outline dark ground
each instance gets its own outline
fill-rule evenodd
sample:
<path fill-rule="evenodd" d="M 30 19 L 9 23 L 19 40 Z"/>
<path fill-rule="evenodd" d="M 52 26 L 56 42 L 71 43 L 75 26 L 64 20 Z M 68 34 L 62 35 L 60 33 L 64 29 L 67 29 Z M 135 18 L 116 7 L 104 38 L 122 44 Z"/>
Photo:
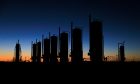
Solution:
<path fill-rule="evenodd" d="M 139 78 L 140 74 L 140 68 L 139 70 L 140 64 L 140 62 L 127 62 L 123 63 L 115 62 L 109 62 L 94 64 L 90 64 L 87 62 L 86 62 L 82 64 L 56 64 L 42 64 L 28 63 L 20 62 L 22 63 L 6 62 L 0 62 L 0 75 L 1 77 L 6 76 L 6 80 L 8 76 L 8 79 L 14 78 L 12 79 L 16 80 L 15 78 L 22 80 L 20 81 L 26 83 L 27 79 L 28 80 L 35 83 L 36 84 L 36 81 L 40 82 L 46 82 L 42 84 L 47 84 L 49 80 L 49 82 L 54 83 L 59 82 L 57 83 L 73 84 L 77 83 L 77 84 L 81 83 L 82 84 L 92 84 L 90 83 L 98 84 L 103 82 L 108 84 L 109 83 L 113 84 L 115 83 L 122 84 L 121 81 L 126 81 L 124 82 L 132 81 L 132 84 L 136 84 L 133 82 L 136 82 L 136 78 Z M 133 79 L 134 81 L 131 80 Z"/>

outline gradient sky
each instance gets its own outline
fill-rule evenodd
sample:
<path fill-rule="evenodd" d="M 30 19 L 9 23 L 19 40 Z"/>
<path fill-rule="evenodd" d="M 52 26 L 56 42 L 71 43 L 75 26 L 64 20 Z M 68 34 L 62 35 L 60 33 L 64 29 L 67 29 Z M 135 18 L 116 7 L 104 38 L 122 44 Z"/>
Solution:
<path fill-rule="evenodd" d="M 44 34 L 48 37 L 48 32 L 52 32 L 50 33 L 58 35 L 58 27 L 60 26 L 62 31 L 65 31 L 70 32 L 70 22 L 73 21 L 75 26 L 80 26 L 83 31 L 83 40 L 84 54 L 87 54 L 89 49 L 89 39 L 88 34 L 89 36 L 88 30 L 89 32 L 88 25 L 88 14 L 91 13 L 93 17 L 94 18 L 99 19 L 103 22 L 104 38 L 105 43 L 104 41 L 105 56 L 116 56 L 117 54 L 117 43 L 120 42 L 125 41 L 126 43 L 126 55 L 128 59 L 133 60 L 140 60 L 140 44 L 139 46 L 140 40 L 140 23 L 139 25 L 140 19 L 140 1 L 138 0 L 84 0 L 0 0 L 0 60 L 7 60 L 11 59 L 14 55 L 14 48 L 17 41 L 19 39 L 21 44 L 22 50 L 22 55 L 25 56 L 29 56 L 31 55 L 30 50 L 31 52 L 31 41 L 35 41 L 36 37 L 37 38 L 41 40 L 41 35 Z"/>

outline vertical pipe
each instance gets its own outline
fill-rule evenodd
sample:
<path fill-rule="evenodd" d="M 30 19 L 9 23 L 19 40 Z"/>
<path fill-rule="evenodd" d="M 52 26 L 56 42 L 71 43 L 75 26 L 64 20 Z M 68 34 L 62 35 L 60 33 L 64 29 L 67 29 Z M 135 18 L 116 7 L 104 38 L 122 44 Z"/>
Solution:
<path fill-rule="evenodd" d="M 73 22 L 71 22 L 71 54 L 72 56 L 73 46 L 73 42 L 72 37 L 73 33 L 72 28 L 73 30 Z"/>
<path fill-rule="evenodd" d="M 44 55 L 44 35 L 42 35 L 42 58 Z"/>
<path fill-rule="evenodd" d="M 59 42 L 58 46 L 58 50 L 59 56 L 60 57 L 61 50 L 59 49 L 61 48 L 60 45 L 61 40 L 60 37 L 60 26 L 59 29 L 59 41 L 57 42 Z"/>
<path fill-rule="evenodd" d="M 19 45 L 19 41 L 18 39 L 18 43 Z"/>
<path fill-rule="evenodd" d="M 118 43 L 118 61 L 120 61 L 120 43 Z"/>
<path fill-rule="evenodd" d="M 33 40 L 31 43 L 31 60 L 33 60 Z"/>

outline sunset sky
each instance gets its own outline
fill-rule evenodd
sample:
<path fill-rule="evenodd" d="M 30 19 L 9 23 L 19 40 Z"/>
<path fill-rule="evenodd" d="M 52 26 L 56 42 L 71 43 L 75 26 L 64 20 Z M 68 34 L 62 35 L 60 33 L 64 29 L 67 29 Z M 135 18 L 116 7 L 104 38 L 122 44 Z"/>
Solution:
<path fill-rule="evenodd" d="M 28 60 L 31 55 L 31 41 L 35 41 L 36 39 L 41 40 L 42 33 L 43 34 L 47 36 L 48 36 L 48 32 L 52 32 L 50 33 L 58 35 L 58 27 L 60 26 L 62 31 L 70 32 L 70 22 L 73 21 L 75 26 L 80 26 L 83 31 L 83 44 L 84 56 L 87 56 L 87 54 L 89 50 L 89 33 L 88 16 L 91 12 L 93 19 L 99 19 L 103 22 L 104 44 L 104 51 L 105 56 L 111 56 L 115 57 L 117 54 L 117 43 L 120 42 L 125 41 L 126 56 L 128 60 L 133 60 L 140 61 L 140 37 L 139 39 L 140 33 L 140 1 L 138 0 L 0 0 L 0 61 L 8 61 L 13 59 L 14 53 L 15 43 L 16 45 L 17 40 L 20 40 L 23 58 L 27 57 Z"/>

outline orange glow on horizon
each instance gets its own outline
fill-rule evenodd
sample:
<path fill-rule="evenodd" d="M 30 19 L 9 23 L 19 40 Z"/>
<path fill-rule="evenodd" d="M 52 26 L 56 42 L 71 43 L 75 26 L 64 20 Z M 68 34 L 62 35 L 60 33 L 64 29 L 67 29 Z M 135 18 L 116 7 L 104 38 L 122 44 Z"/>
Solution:
<path fill-rule="evenodd" d="M 13 51 L 5 52 L 4 50 L 2 51 L 1 49 L 0 54 L 0 61 L 13 61 L 14 56 L 14 52 Z M 132 54 L 126 54 L 126 61 L 140 61 L 140 57 L 139 54 L 134 54 L 136 55 Z M 22 61 L 31 61 L 31 54 L 28 52 L 29 53 L 25 52 L 22 52 Z M 109 57 L 108 61 L 117 61 L 118 59 L 117 55 L 113 55 L 113 53 L 109 53 L 109 54 L 104 56 Z M 84 52 L 83 55 L 84 60 L 86 61 L 90 61 L 90 56 L 88 56 L 88 54 Z"/>

